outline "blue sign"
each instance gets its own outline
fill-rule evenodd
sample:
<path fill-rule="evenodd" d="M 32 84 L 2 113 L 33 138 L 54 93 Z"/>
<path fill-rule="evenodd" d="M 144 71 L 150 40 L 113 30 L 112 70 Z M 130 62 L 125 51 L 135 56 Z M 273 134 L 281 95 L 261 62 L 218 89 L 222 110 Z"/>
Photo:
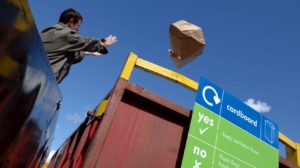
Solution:
<path fill-rule="evenodd" d="M 197 95 L 196 100 L 197 103 L 202 105 L 206 108 L 219 115 L 221 108 L 221 98 L 222 100 L 224 90 L 216 85 L 207 80 L 202 77 L 200 79 L 198 91 Z"/>
<path fill-rule="evenodd" d="M 225 119 L 244 130 L 249 133 L 265 142 L 270 145 L 278 149 L 279 146 L 278 137 L 279 132 L 278 125 L 272 121 L 250 107 L 240 100 L 231 95 L 216 85 L 202 77 L 200 79 L 198 91 L 196 99 L 196 103 L 203 105 L 206 108 Z"/>
<path fill-rule="evenodd" d="M 260 138 L 260 125 L 261 113 L 256 112 L 255 110 L 251 108 L 243 102 L 239 100 L 231 95 L 225 92 L 224 97 L 222 103 L 222 111 L 220 115 L 224 118 L 250 133 L 255 136 L 259 138 Z"/>
<path fill-rule="evenodd" d="M 273 122 L 264 116 L 262 114 L 261 125 L 261 138 L 263 141 L 276 148 L 278 148 L 279 144 L 278 137 L 279 130 L 278 125 Z"/>

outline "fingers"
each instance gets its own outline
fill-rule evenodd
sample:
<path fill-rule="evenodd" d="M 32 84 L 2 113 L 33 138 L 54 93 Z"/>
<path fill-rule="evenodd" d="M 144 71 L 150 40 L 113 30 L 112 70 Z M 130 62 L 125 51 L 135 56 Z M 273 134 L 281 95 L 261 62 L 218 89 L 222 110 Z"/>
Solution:
<path fill-rule="evenodd" d="M 94 52 L 91 54 L 97 56 L 102 55 L 100 52 Z"/>
<path fill-rule="evenodd" d="M 117 43 L 117 37 L 115 36 L 109 35 L 109 36 L 105 38 L 105 45 L 108 46 L 114 44 L 116 41 Z"/>
<path fill-rule="evenodd" d="M 85 55 L 92 55 L 96 56 L 103 55 L 99 52 L 91 52 L 85 51 Z"/>

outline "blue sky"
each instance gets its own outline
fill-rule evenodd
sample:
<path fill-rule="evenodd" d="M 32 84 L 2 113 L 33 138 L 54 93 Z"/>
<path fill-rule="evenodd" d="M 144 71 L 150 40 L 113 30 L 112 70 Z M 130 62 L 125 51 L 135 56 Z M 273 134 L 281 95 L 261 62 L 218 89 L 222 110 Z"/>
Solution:
<path fill-rule="evenodd" d="M 61 144 L 74 130 L 84 118 L 87 111 L 92 110 L 112 88 L 120 72 L 129 52 L 135 52 L 139 57 L 178 72 L 196 81 L 202 76 L 207 78 L 233 95 L 243 101 L 250 99 L 259 107 L 265 109 L 265 115 L 278 124 L 281 131 L 294 141 L 300 142 L 300 135 L 298 130 L 300 114 L 298 106 L 300 101 L 300 80 L 299 75 L 300 65 L 300 0 L 231 0 L 221 1 L 181 0 L 163 1 L 159 0 L 145 1 L 134 0 L 120 1 L 98 1 L 58 0 L 46 1 L 28 0 L 39 31 L 57 22 L 60 14 L 65 9 L 71 7 L 76 9 L 85 17 L 79 32 L 85 36 L 102 38 L 112 34 L 117 36 L 118 42 L 109 48 L 110 53 L 104 56 L 96 57 L 88 56 L 80 64 L 73 66 L 69 75 L 61 84 L 61 90 L 64 97 L 61 108 L 52 148 L 57 149 Z M 170 24 L 180 19 L 184 19 L 192 23 L 202 27 L 207 44 L 202 55 L 191 63 L 179 69 L 175 67 L 168 55 L 167 51 L 170 47 L 168 30 Z M 196 94 L 173 83 L 136 69 L 130 81 L 161 95 L 185 107 L 192 109 Z"/>

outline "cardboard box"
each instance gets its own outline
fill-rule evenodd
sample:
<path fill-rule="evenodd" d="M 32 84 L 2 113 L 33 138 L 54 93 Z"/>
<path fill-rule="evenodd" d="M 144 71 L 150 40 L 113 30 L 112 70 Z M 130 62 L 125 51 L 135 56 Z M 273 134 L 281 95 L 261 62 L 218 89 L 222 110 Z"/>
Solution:
<path fill-rule="evenodd" d="M 170 53 L 171 58 L 176 66 L 177 68 L 181 67 L 185 65 L 193 60 L 202 53 L 205 46 L 205 42 L 202 29 L 199 27 L 184 20 L 180 20 L 170 25 L 169 31 L 171 48 L 173 48 L 172 49 Z"/>

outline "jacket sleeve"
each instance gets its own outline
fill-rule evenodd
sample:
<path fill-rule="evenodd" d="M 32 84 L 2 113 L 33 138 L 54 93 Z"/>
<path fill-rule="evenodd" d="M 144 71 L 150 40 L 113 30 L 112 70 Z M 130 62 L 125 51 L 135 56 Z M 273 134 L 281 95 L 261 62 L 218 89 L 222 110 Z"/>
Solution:
<path fill-rule="evenodd" d="M 67 39 L 70 47 L 69 48 L 68 50 L 72 52 L 81 52 L 77 55 L 82 55 L 82 52 L 86 51 L 93 52 L 99 52 L 103 54 L 107 54 L 108 52 L 107 48 L 104 46 L 100 44 L 100 40 L 98 39 L 90 38 L 86 37 L 82 37 L 78 32 L 74 31 L 70 31 L 70 32 Z"/>

